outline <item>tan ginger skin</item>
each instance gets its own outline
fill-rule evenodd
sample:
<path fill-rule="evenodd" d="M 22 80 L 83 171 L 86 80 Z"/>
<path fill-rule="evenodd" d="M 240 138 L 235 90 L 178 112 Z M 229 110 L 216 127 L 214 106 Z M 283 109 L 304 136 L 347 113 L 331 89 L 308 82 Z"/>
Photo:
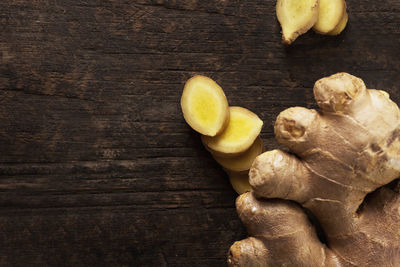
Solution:
<path fill-rule="evenodd" d="M 400 112 L 398 106 L 390 100 L 386 92 L 375 90 L 368 90 L 362 80 L 346 73 L 339 73 L 317 81 L 314 88 L 314 96 L 322 112 L 299 107 L 287 109 L 278 116 L 275 126 L 275 134 L 278 141 L 289 148 L 293 155 L 280 150 L 269 151 L 259 156 L 252 165 L 249 176 L 253 191 L 242 195 L 236 201 L 238 213 L 250 236 L 233 244 L 228 255 L 228 265 L 233 266 L 375 266 L 400 266 L 400 182 L 394 180 L 400 176 Z M 301 206 L 311 211 L 318 220 L 327 240 L 326 244 L 322 243 L 317 236 L 316 231 Z"/>

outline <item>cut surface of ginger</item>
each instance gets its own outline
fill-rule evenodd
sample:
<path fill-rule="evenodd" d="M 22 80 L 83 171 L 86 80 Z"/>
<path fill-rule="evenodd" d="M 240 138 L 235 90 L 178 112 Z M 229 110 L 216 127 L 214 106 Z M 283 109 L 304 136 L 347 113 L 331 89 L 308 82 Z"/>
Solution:
<path fill-rule="evenodd" d="M 345 13 L 346 5 L 345 0 L 320 0 L 318 20 L 312 28 L 317 32 L 323 34 L 327 34 L 332 31 L 338 26 L 342 19 Z"/>
<path fill-rule="evenodd" d="M 346 11 L 342 18 L 340 22 L 333 31 L 329 32 L 328 35 L 339 35 L 346 27 L 348 20 L 348 15 Z"/>
<path fill-rule="evenodd" d="M 195 130 L 203 135 L 214 136 L 221 132 L 226 126 L 229 119 L 229 111 L 228 102 L 222 89 L 216 82 L 209 78 L 201 75 L 196 75 L 187 81 L 184 88 L 181 99 L 181 106 L 184 117 L 187 123 Z"/>
<path fill-rule="evenodd" d="M 252 144 L 250 148 L 243 153 L 235 157 L 231 158 L 222 157 L 217 155 L 213 155 L 214 159 L 223 167 L 229 171 L 239 172 L 243 172 L 244 171 L 249 170 L 255 158 L 263 152 L 263 145 L 262 141 L 260 137 L 257 137 L 253 144 Z"/>
<path fill-rule="evenodd" d="M 257 115 L 247 109 L 240 107 L 229 107 L 230 115 L 229 121 L 227 127 L 219 135 L 212 137 L 203 135 L 202 140 L 204 144 L 213 154 L 224 155 L 231 157 L 235 154 L 243 153 L 252 145 L 259 134 L 260 134 L 263 123 Z"/>
<path fill-rule="evenodd" d="M 300 35 L 304 33 L 310 29 L 314 25 L 318 18 L 319 6 L 319 0 L 278 0 L 276 8 L 277 18 L 281 25 L 283 38 L 283 42 L 287 44 L 291 43 Z"/>
<path fill-rule="evenodd" d="M 252 190 L 251 186 L 249 182 L 249 178 L 248 173 L 243 173 L 229 172 L 228 174 L 230 182 L 233 188 L 239 195 Z"/>

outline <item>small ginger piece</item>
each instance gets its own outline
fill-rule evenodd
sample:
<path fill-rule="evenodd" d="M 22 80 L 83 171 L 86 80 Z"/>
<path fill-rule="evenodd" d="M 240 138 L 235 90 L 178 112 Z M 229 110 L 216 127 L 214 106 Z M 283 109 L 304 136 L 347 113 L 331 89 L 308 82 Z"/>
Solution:
<path fill-rule="evenodd" d="M 246 151 L 252 145 L 259 134 L 260 134 L 263 123 L 257 115 L 245 108 L 233 106 L 235 107 L 229 107 L 230 115 L 229 121 L 227 126 L 222 133 L 213 137 L 202 135 L 201 139 L 206 148 L 211 151 L 212 154 L 227 157 L 234 157 Z"/>
<path fill-rule="evenodd" d="M 282 39 L 285 44 L 289 44 L 293 42 L 298 36 L 308 31 L 316 22 L 318 18 L 319 8 L 319 0 L 278 0 L 276 7 L 277 18 L 281 25 L 282 31 Z"/>
<path fill-rule="evenodd" d="M 338 35 L 346 28 L 348 20 L 348 15 L 346 11 L 342 18 L 339 24 L 337 25 L 335 29 L 328 33 L 328 35 Z"/>
<path fill-rule="evenodd" d="M 184 87 L 181 99 L 181 106 L 184 117 L 187 123 L 196 131 L 203 135 L 210 136 L 215 136 L 224 130 L 229 120 L 229 108 L 227 99 L 221 87 L 216 82 L 209 78 L 201 75 L 196 75 L 187 81 Z"/>
<path fill-rule="evenodd" d="M 230 158 L 218 156 L 219 155 L 213 155 L 214 159 L 223 167 L 229 171 L 240 172 L 246 171 L 249 170 L 255 158 L 263 152 L 263 145 L 262 141 L 260 137 L 257 137 L 256 139 L 249 149 L 235 157 Z"/>
<path fill-rule="evenodd" d="M 316 32 L 322 34 L 328 34 L 336 29 L 336 27 L 340 24 L 343 17 L 345 13 L 346 8 L 346 4 L 344 0 L 320 0 L 318 19 L 313 27 Z"/>
<path fill-rule="evenodd" d="M 252 190 L 250 185 L 249 180 L 248 172 L 242 173 L 244 172 L 228 172 L 229 179 L 231 184 L 233 188 L 239 195 Z"/>
<path fill-rule="evenodd" d="M 314 88 L 314 97 L 321 111 L 299 107 L 290 108 L 282 112 L 277 118 L 274 129 L 276 138 L 282 145 L 290 149 L 290 153 L 280 150 L 265 152 L 256 158 L 249 172 L 249 181 L 252 187 L 252 192 L 242 194 L 236 201 L 237 212 L 247 230 L 250 237 L 236 242 L 231 246 L 228 256 L 228 266 L 298 266 L 331 267 L 358 266 L 366 267 L 387 266 L 400 266 L 400 178 L 400 110 L 387 93 L 367 88 L 361 79 L 346 73 L 339 73 L 316 81 Z M 319 238 L 315 227 L 307 216 L 305 210 L 313 216 L 321 229 Z"/>

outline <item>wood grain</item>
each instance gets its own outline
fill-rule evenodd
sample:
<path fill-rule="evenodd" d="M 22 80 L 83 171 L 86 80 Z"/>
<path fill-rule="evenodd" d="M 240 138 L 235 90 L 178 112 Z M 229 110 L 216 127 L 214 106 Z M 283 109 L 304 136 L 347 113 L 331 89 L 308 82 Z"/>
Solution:
<path fill-rule="evenodd" d="M 283 46 L 272 0 L 229 1 L 189 0 L 84 1 L 60 0 L 7 0 L 0 3 L 0 266 L 220 266 L 225 264 L 226 253 L 230 244 L 246 235 L 235 212 L 234 201 L 236 196 L 223 172 L 202 147 L 199 137 L 185 123 L 179 107 L 179 101 L 184 82 L 194 74 L 209 75 L 224 88 L 231 105 L 245 106 L 258 114 L 265 122 L 262 134 L 267 150 L 276 147 L 272 127 L 277 113 L 291 106 L 315 107 L 312 92 L 313 82 L 322 77 L 342 70 L 363 77 L 368 87 L 387 90 L 395 102 L 400 103 L 400 59 L 400 1 L 347 0 L 350 23 L 344 33 L 336 37 L 321 36 L 311 32 L 301 37 L 290 47 Z"/>

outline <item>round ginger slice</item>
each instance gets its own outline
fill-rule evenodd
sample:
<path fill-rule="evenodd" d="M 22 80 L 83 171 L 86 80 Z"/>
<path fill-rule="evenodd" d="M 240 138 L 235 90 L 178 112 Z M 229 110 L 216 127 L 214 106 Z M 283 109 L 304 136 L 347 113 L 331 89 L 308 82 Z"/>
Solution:
<path fill-rule="evenodd" d="M 263 152 L 263 145 L 262 141 L 260 137 L 257 137 L 255 141 L 248 150 L 241 154 L 236 157 L 231 158 L 221 157 L 217 155 L 213 155 L 214 159 L 223 167 L 229 171 L 240 172 L 241 172 L 249 170 L 255 158 Z"/>
<path fill-rule="evenodd" d="M 234 190 L 240 195 L 246 192 L 252 191 L 252 188 L 249 182 L 249 178 L 248 173 L 243 173 L 229 172 L 228 174 L 230 182 Z"/>
<path fill-rule="evenodd" d="M 184 117 L 189 126 L 202 135 L 211 136 L 215 136 L 224 130 L 229 120 L 229 108 L 227 99 L 221 87 L 216 82 L 209 78 L 201 75 L 196 75 L 187 81 L 184 88 L 181 99 L 181 106 Z"/>
<path fill-rule="evenodd" d="M 327 34 L 334 30 L 340 23 L 345 13 L 346 8 L 346 4 L 344 0 L 320 0 L 319 11 L 318 19 L 313 28 L 317 33 L 323 34 Z"/>
<path fill-rule="evenodd" d="M 212 137 L 203 135 L 201 138 L 203 143 L 209 151 L 210 150 L 214 155 L 216 154 L 228 157 L 233 157 L 246 151 L 252 145 L 259 134 L 260 134 L 263 123 L 261 119 L 255 114 L 247 109 L 240 107 L 229 107 L 230 115 L 229 121 L 227 127 L 219 135 Z"/>

